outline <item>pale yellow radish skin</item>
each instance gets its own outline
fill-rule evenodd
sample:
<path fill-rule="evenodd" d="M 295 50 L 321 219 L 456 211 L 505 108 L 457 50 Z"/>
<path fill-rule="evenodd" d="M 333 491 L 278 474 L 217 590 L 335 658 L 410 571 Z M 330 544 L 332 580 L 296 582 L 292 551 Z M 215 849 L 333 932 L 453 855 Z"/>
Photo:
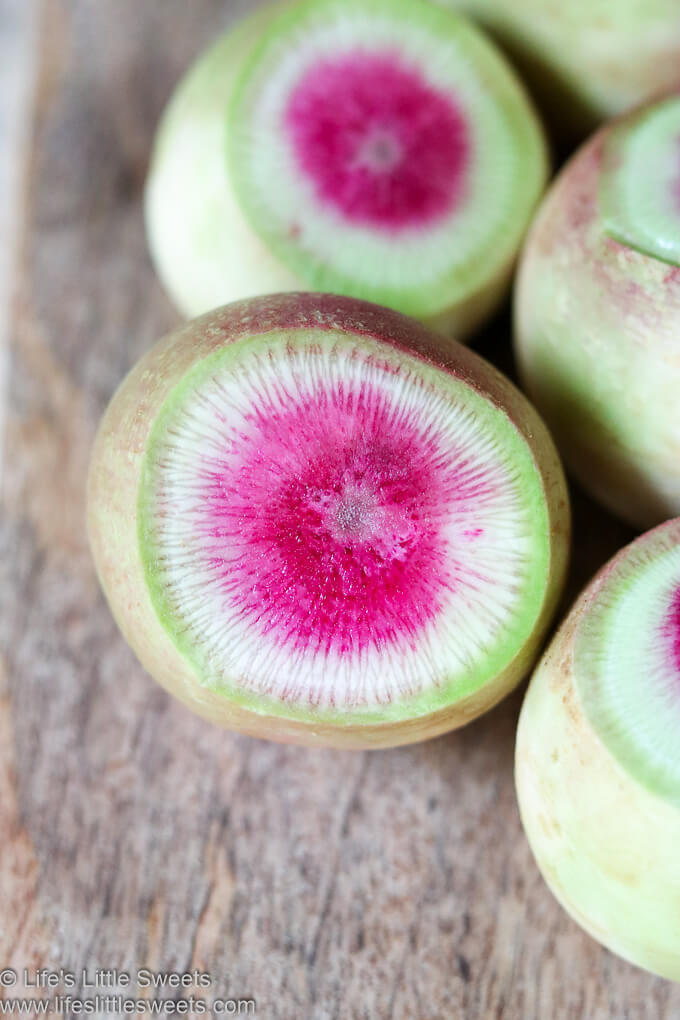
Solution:
<path fill-rule="evenodd" d="M 680 47 L 680 13 L 676 0 L 570 0 L 564 3 L 542 0 L 436 0 L 443 5 L 469 15 L 486 28 L 514 59 L 534 91 L 553 133 L 559 138 L 580 138 L 604 121 L 680 84 L 677 54 Z"/>

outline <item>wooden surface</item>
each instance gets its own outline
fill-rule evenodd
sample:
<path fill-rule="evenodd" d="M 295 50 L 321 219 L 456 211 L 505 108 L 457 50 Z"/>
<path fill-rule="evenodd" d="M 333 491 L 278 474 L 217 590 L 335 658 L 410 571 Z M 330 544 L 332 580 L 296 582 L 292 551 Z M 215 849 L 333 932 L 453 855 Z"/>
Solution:
<path fill-rule="evenodd" d="M 40 34 L 20 237 L 14 249 L 15 281 L 5 436 L 6 466 L 0 539 L 0 966 L 208 971 L 213 982 L 206 997 L 254 997 L 258 1016 L 288 1020 L 335 1018 L 559 1020 L 563 1018 L 680 1019 L 680 988 L 637 971 L 598 947 L 557 907 L 540 878 L 520 829 L 512 782 L 513 739 L 520 693 L 464 731 L 409 749 L 361 754 L 311 751 L 271 745 L 214 730 L 174 703 L 146 677 L 120 638 L 96 584 L 85 541 L 82 497 L 88 452 L 98 417 L 125 370 L 176 319 L 152 273 L 144 246 L 140 200 L 154 124 L 176 77 L 203 44 L 233 16 L 238 6 L 212 0 L 45 0 Z M 580 499 L 577 508 L 577 554 L 572 591 L 630 534 Z M 503 319 L 483 349 L 508 357 Z"/>

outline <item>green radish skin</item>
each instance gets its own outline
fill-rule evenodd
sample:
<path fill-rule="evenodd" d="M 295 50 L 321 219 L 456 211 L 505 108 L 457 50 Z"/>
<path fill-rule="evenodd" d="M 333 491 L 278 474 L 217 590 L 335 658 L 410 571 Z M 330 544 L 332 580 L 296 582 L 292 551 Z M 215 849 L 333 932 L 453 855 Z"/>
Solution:
<path fill-rule="evenodd" d="M 520 716 L 516 748 L 516 784 L 522 823 L 541 873 L 558 901 L 589 934 L 624 959 L 671 980 L 680 980 L 680 760 L 677 749 L 678 685 L 678 586 L 680 579 L 680 520 L 675 519 L 647 533 L 619 553 L 590 583 L 562 624 L 531 679 Z M 626 672 L 627 656 L 617 656 L 615 613 L 630 592 L 629 615 L 641 617 L 626 624 L 631 644 L 654 657 L 658 637 L 664 640 L 663 626 L 656 632 L 639 620 L 663 624 L 668 576 L 675 582 L 674 656 L 666 674 L 667 688 L 657 689 L 658 673 L 649 659 L 645 669 L 638 662 L 626 676 L 628 712 L 614 724 L 611 711 L 618 712 L 616 671 Z M 608 660 L 614 663 L 606 702 L 600 699 L 604 673 L 590 667 Z M 665 755 L 656 752 L 663 742 Z"/>
<path fill-rule="evenodd" d="M 219 305 L 265 293 L 305 289 L 341 293 L 394 307 L 459 340 L 465 340 L 488 319 L 508 293 L 519 246 L 548 176 L 548 159 L 542 128 L 521 83 L 497 49 L 473 26 L 458 17 L 412 0 L 370 0 L 366 3 L 326 0 L 315 5 L 308 2 L 263 6 L 214 43 L 179 83 L 160 122 L 145 192 L 145 222 L 152 260 L 169 294 L 182 313 L 191 318 Z M 301 23 L 328 7 L 327 22 L 369 16 L 402 32 L 396 66 L 421 75 L 421 83 L 445 92 L 464 115 L 468 165 L 463 167 L 460 204 L 421 226 L 395 232 L 389 225 L 354 221 L 318 195 L 301 169 L 294 170 L 294 147 L 283 114 L 268 115 L 258 144 L 275 133 L 280 148 L 260 184 L 273 214 L 258 210 L 258 199 L 245 199 L 263 159 L 255 152 L 251 169 L 240 147 L 248 136 L 248 108 L 264 46 L 280 59 L 279 33 L 288 32 L 295 41 Z M 381 61 L 396 47 L 382 37 L 371 47 L 353 39 L 337 46 L 339 58 L 363 56 Z M 382 123 L 380 88 L 375 87 L 373 100 L 364 92 L 362 102 L 377 104 L 376 124 Z M 406 52 L 419 30 L 426 41 L 423 55 Z M 300 215 L 308 217 L 302 244 L 289 240 L 298 233 Z M 301 60 L 300 77 L 315 68 L 309 53 Z M 418 145 L 414 142 L 410 171 L 419 173 Z M 428 38 L 442 50 L 429 61 Z M 469 255 L 459 242 L 458 238 L 472 237 Z M 340 100 L 327 107 L 348 116 Z M 480 227 L 491 208 L 494 220 Z M 441 42 L 448 34 L 452 39 L 447 51 Z M 328 155 L 315 166 L 336 158 Z"/>
<path fill-rule="evenodd" d="M 121 631 L 147 671 L 172 694 L 198 714 L 216 724 L 248 734 L 285 742 L 353 748 L 386 747 L 425 739 L 467 723 L 496 703 L 521 681 L 534 662 L 563 586 L 569 546 L 569 505 L 563 474 L 549 435 L 527 400 L 496 370 L 464 347 L 450 344 L 406 317 L 351 299 L 305 293 L 275 296 L 236 303 L 202 317 L 162 340 L 134 367 L 114 396 L 100 426 L 92 455 L 88 484 L 88 532 L 99 579 Z M 335 666 L 327 665 L 324 704 L 257 694 L 235 675 L 215 683 L 203 667 L 184 626 L 168 608 L 157 567 L 166 553 L 150 544 L 144 520 L 165 520 L 152 514 L 153 474 L 168 455 L 156 455 L 170 435 L 162 420 L 176 421 L 173 408 L 184 405 L 188 382 L 199 374 L 208 379 L 232 358 L 244 358 L 243 350 L 280 349 L 279 337 L 290 336 L 290 354 L 309 336 L 316 352 L 331 341 L 341 345 L 373 345 L 399 371 L 421 371 L 445 392 L 449 386 L 486 405 L 483 415 L 502 423 L 506 451 L 517 449 L 529 472 L 517 491 L 534 491 L 528 511 L 531 520 L 545 522 L 531 540 L 537 547 L 529 576 L 530 608 L 520 606 L 501 660 L 472 684 L 458 681 L 447 689 L 446 672 L 436 686 L 408 699 L 396 693 L 378 703 L 336 705 L 327 694 Z M 284 459 L 298 450 L 304 426 L 294 442 L 287 431 L 274 439 L 288 444 Z M 200 464 L 211 433 L 205 431 L 194 456 Z M 255 655 L 267 635 L 255 637 Z M 294 550 L 289 563 L 304 555 L 305 542 L 300 553 Z M 229 419 L 228 401 L 218 417 Z M 455 628 L 451 671 L 456 661 Z M 483 562 L 475 551 L 475 572 Z M 378 676 L 386 677 L 388 658 Z M 300 670 L 290 667 L 293 682 Z M 398 596 L 410 600 L 408 589 Z M 187 542 L 195 529 L 186 529 Z"/>
<path fill-rule="evenodd" d="M 603 122 L 680 85 L 677 54 L 680 48 L 680 11 L 675 0 L 570 0 L 564 3 L 540 0 L 436 0 L 443 5 L 470 16 L 491 34 L 519 67 L 536 97 L 554 136 L 565 141 L 579 140 Z"/>
<path fill-rule="evenodd" d="M 239 75 L 259 37 L 286 5 L 263 6 L 216 42 L 187 73 L 173 95 L 165 111 L 156 136 L 145 194 L 145 218 L 148 241 L 154 262 L 169 293 L 188 319 L 220 305 L 266 292 L 296 291 L 300 284 L 251 229 L 226 178 L 226 112 Z M 182 221 L 190 225 L 188 234 L 177 219 L 176 210 L 182 210 Z"/>
<path fill-rule="evenodd" d="M 551 429 L 567 467 L 590 494 L 618 516 L 642 530 L 680 513 L 680 349 L 680 268 L 672 263 L 680 234 L 680 209 L 672 183 L 675 137 L 666 124 L 668 107 L 654 104 L 605 126 L 576 154 L 559 175 L 541 205 L 522 253 L 515 291 L 515 349 L 521 381 Z M 637 172 L 648 143 L 629 165 L 621 162 L 623 142 L 658 122 L 662 134 L 657 140 L 659 161 L 649 153 L 647 174 Z M 680 99 L 672 99 L 672 117 L 680 124 Z M 638 215 L 634 211 L 636 189 L 642 189 Z"/>

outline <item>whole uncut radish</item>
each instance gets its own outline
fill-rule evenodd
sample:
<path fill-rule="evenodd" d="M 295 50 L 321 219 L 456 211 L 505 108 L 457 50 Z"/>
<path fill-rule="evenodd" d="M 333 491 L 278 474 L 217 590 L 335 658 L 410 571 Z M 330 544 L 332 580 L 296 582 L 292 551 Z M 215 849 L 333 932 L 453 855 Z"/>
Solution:
<path fill-rule="evenodd" d="M 664 977 L 680 981 L 680 593 L 680 520 L 675 519 L 642 536 L 615 556 L 592 581 L 562 625 L 531 680 L 520 717 L 516 753 L 516 780 L 522 822 L 540 869 L 557 899 L 592 936 L 624 958 Z"/>
<path fill-rule="evenodd" d="M 552 0 L 436 0 L 445 7 L 463 12 L 478 21 L 502 46 L 521 70 L 546 115 L 546 121 L 554 135 L 564 140 L 582 137 L 601 123 L 675 87 L 680 86 L 680 8 L 676 0 L 566 0 L 560 4 Z"/>
<path fill-rule="evenodd" d="M 619 516 L 642 529 L 680 513 L 680 225 L 680 96 L 675 96 L 626 116 L 601 130 L 567 165 L 546 197 L 528 237 L 520 265 L 516 293 L 516 351 L 520 375 L 527 390 L 550 427 L 567 466 L 592 495 Z"/>
<path fill-rule="evenodd" d="M 476 355 L 394 312 L 352 299 L 303 293 L 242 301 L 209 314 L 165 338 L 130 371 L 104 416 L 93 451 L 88 490 L 89 534 L 98 574 L 120 628 L 148 672 L 194 711 L 221 725 L 271 739 L 351 747 L 377 747 L 416 741 L 464 724 L 501 699 L 530 669 L 560 592 L 567 558 L 569 515 L 564 478 L 549 435 L 529 403 L 502 375 Z"/>
<path fill-rule="evenodd" d="M 146 192 L 146 225 L 152 257 L 168 292 L 185 315 L 194 316 L 231 301 L 268 292 L 307 289 L 341 293 L 381 303 L 417 317 L 461 339 L 484 321 L 507 291 L 517 251 L 546 180 L 546 154 L 542 131 L 522 85 L 496 47 L 466 20 L 418 0 L 307 0 L 260 9 L 219 40 L 201 57 L 179 85 L 163 117 L 154 150 Z"/>

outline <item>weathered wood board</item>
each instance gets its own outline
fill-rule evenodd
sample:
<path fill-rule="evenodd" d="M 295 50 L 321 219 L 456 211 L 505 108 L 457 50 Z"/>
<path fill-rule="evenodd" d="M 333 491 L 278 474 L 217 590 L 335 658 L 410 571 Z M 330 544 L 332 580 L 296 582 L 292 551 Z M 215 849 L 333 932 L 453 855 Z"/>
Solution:
<path fill-rule="evenodd" d="M 97 587 L 84 536 L 84 480 L 90 442 L 104 405 L 130 364 L 176 319 L 151 270 L 144 244 L 140 200 L 154 124 L 175 79 L 202 45 L 247 5 L 205 0 L 44 0 L 20 237 L 15 263 L 0 551 L 0 966 L 19 969 L 19 982 L 4 995 L 27 995 L 21 968 L 207 971 L 212 987 L 185 989 L 183 994 L 256 999 L 258 1017 L 292 1019 L 459 1020 L 668 1020 L 680 1018 L 680 988 L 637 971 L 598 947 L 558 908 L 540 878 L 520 829 L 512 782 L 513 736 L 521 695 L 517 694 L 470 728 L 424 745 L 389 752 L 353 753 L 310 751 L 267 744 L 215 730 L 170 701 L 145 675 L 121 640 Z M 578 498 L 573 591 L 630 533 Z M 484 343 L 491 354 L 508 346 L 504 320 Z"/>

